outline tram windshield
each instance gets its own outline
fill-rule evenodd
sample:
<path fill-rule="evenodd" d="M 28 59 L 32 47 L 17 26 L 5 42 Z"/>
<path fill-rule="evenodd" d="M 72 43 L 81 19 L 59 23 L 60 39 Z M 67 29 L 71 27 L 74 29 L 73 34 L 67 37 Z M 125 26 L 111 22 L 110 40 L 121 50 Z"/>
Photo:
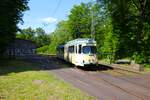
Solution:
<path fill-rule="evenodd" d="M 83 46 L 83 53 L 86 54 L 94 54 L 98 51 L 96 51 L 96 47 L 94 46 Z"/>

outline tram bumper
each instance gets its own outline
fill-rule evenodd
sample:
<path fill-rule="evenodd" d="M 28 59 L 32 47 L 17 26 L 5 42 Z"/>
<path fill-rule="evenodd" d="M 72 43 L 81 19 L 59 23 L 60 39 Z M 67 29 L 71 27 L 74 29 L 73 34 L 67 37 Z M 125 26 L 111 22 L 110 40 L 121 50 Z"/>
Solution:
<path fill-rule="evenodd" d="M 88 62 L 83 64 L 85 65 L 83 66 L 92 65 L 97 65 L 97 62 Z"/>
<path fill-rule="evenodd" d="M 97 61 L 87 61 L 83 60 L 83 61 L 78 62 L 76 65 L 83 67 L 89 65 L 97 65 L 98 64 Z"/>

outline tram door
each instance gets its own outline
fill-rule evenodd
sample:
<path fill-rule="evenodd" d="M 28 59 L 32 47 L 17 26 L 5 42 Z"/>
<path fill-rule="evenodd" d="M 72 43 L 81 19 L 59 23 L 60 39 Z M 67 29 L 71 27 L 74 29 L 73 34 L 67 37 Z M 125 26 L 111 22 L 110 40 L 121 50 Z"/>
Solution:
<path fill-rule="evenodd" d="M 77 60 L 78 60 L 77 57 L 78 57 L 77 50 L 77 45 L 74 45 L 74 51 L 73 49 L 74 53 L 73 51 L 72 56 L 71 60 L 72 58 L 72 63 L 76 64 Z"/>
<path fill-rule="evenodd" d="M 82 45 L 76 45 L 75 48 L 75 60 L 74 58 L 75 62 L 76 63 L 80 62 L 78 61 L 81 56 L 81 51 Z"/>

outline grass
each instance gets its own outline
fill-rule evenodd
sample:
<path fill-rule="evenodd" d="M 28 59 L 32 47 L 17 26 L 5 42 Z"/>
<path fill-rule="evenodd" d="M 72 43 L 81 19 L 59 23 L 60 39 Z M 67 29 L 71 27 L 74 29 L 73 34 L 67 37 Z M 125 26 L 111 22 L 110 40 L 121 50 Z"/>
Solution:
<path fill-rule="evenodd" d="M 40 71 L 40 68 L 36 65 L 31 63 L 23 62 L 25 61 L 20 61 L 14 60 L 16 61 L 0 61 L 1 62 L 0 69 L 0 100 L 90 100 L 94 99 L 94 98 L 87 95 L 82 92 L 78 89 L 75 88 L 70 85 L 59 79 L 51 73 L 44 71 Z"/>
<path fill-rule="evenodd" d="M 110 64 L 110 60 L 108 59 L 102 59 L 98 61 L 101 63 L 104 64 Z"/>
<path fill-rule="evenodd" d="M 146 74 L 150 74 L 150 68 L 146 68 L 148 67 L 144 68 L 144 72 L 142 73 Z"/>
<path fill-rule="evenodd" d="M 144 64 L 144 72 L 142 73 L 150 74 L 150 64 Z"/>
<path fill-rule="evenodd" d="M 146 68 L 150 68 L 150 64 L 144 64 L 145 69 Z"/>

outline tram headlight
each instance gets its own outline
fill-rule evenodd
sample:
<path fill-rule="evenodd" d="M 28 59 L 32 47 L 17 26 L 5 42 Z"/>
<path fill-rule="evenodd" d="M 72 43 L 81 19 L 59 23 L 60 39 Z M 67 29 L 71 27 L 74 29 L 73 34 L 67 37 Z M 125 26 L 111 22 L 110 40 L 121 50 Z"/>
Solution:
<path fill-rule="evenodd" d="M 94 62 L 94 59 L 92 59 L 92 62 Z"/>
<path fill-rule="evenodd" d="M 89 64 L 91 62 L 90 58 L 89 60 Z"/>

